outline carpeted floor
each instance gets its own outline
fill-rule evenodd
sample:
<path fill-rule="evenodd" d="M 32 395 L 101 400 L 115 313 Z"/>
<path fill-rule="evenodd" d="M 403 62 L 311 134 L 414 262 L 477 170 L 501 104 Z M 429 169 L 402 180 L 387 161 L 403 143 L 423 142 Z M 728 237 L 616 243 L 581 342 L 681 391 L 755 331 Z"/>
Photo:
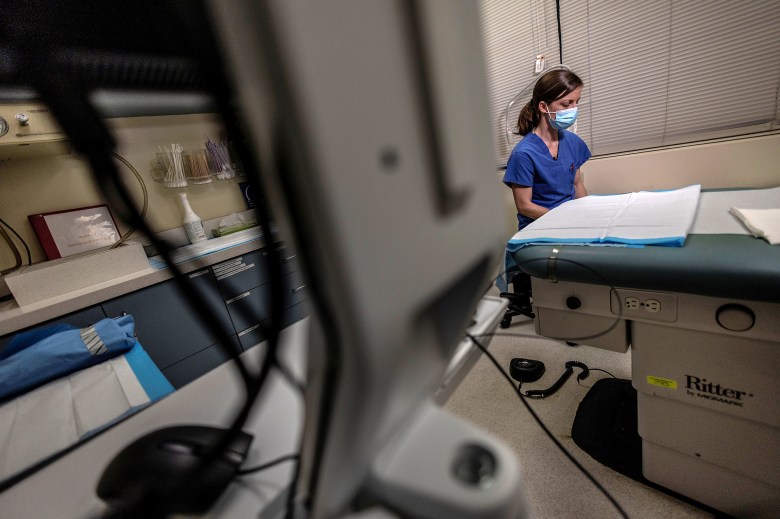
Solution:
<path fill-rule="evenodd" d="M 621 515 L 596 488 L 551 442 L 524 407 L 513 390 L 484 355 L 451 396 L 444 408 L 491 432 L 515 450 L 522 465 L 534 519 L 582 518 L 587 519 L 617 518 Z M 575 376 L 570 377 L 564 387 L 554 395 L 542 400 L 527 400 L 549 429 L 572 455 L 609 491 L 631 519 L 652 519 L 713 518 L 712 514 L 628 478 L 598 463 L 575 445 L 571 437 L 571 428 L 579 403 L 596 381 L 609 375 L 594 370 L 589 378 L 578 384 Z M 619 378 L 630 379 L 630 353 L 622 354 L 584 346 L 571 347 L 562 342 L 539 337 L 535 334 L 533 322 L 525 317 L 515 317 L 511 326 L 505 330 L 497 328 L 488 349 L 507 371 L 511 358 L 519 357 L 541 360 L 547 369 L 539 381 L 524 385 L 523 389 L 544 389 L 552 385 L 565 370 L 565 362 L 573 360 L 584 362 L 590 369 L 601 368 Z"/>

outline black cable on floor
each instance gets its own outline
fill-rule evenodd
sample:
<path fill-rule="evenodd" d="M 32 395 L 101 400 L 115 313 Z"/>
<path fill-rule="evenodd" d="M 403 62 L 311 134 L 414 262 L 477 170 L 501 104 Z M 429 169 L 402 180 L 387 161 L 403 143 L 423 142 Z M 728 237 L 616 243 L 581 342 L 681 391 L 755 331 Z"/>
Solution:
<path fill-rule="evenodd" d="M 506 372 L 500 365 L 493 355 L 471 334 L 466 335 L 490 360 L 496 368 L 509 383 L 527 410 L 547 436 L 556 446 L 575 466 L 611 503 L 624 519 L 629 519 L 629 517 L 622 507 L 608 491 L 570 454 L 550 431 L 527 402 L 525 397 Z"/>

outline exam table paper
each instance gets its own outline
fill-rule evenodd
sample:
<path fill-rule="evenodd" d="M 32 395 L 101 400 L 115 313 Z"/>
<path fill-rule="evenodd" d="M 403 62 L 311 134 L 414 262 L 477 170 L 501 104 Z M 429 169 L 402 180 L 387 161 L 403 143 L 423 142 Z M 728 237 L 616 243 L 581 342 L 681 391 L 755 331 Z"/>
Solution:
<path fill-rule="evenodd" d="M 752 234 L 730 210 L 732 207 L 756 209 L 780 209 L 780 187 L 775 188 L 702 191 L 693 224 L 689 234 L 733 234 L 748 235 Z"/>
<path fill-rule="evenodd" d="M 764 239 L 772 245 L 776 245 L 780 244 L 780 209 L 750 209 L 731 207 L 730 212 L 738 218 L 750 231 L 755 236 Z"/>
<path fill-rule="evenodd" d="M 690 229 L 695 215 L 700 193 L 700 185 L 695 185 L 672 191 L 650 192 L 644 191 L 618 195 L 594 195 L 569 201 L 550 211 L 514 235 L 507 245 L 510 251 L 531 243 L 659 245 L 682 246 Z"/>

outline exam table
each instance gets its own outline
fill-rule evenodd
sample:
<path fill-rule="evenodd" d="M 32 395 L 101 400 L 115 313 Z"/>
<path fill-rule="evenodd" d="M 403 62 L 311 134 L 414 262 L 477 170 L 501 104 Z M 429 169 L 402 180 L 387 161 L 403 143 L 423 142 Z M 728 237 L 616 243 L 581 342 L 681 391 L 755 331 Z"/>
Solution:
<path fill-rule="evenodd" d="M 645 479 L 737 517 L 776 517 L 780 510 L 780 402 L 776 395 L 780 387 L 780 248 L 748 235 L 722 234 L 689 234 L 682 247 L 596 247 L 542 244 L 524 247 L 511 254 L 521 270 L 531 276 L 536 331 L 540 335 L 619 352 L 632 351 L 632 384 L 637 392 L 638 431 L 642 439 L 642 471 Z"/>

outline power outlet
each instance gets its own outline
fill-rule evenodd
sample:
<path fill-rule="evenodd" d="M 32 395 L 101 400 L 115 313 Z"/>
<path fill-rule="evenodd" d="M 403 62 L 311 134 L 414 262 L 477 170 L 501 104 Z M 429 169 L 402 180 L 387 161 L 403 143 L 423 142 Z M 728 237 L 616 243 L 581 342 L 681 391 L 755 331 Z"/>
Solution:
<path fill-rule="evenodd" d="M 677 299 L 673 294 L 625 289 L 612 289 L 611 294 L 611 312 L 626 319 L 643 319 L 667 322 L 674 322 L 677 318 Z"/>

